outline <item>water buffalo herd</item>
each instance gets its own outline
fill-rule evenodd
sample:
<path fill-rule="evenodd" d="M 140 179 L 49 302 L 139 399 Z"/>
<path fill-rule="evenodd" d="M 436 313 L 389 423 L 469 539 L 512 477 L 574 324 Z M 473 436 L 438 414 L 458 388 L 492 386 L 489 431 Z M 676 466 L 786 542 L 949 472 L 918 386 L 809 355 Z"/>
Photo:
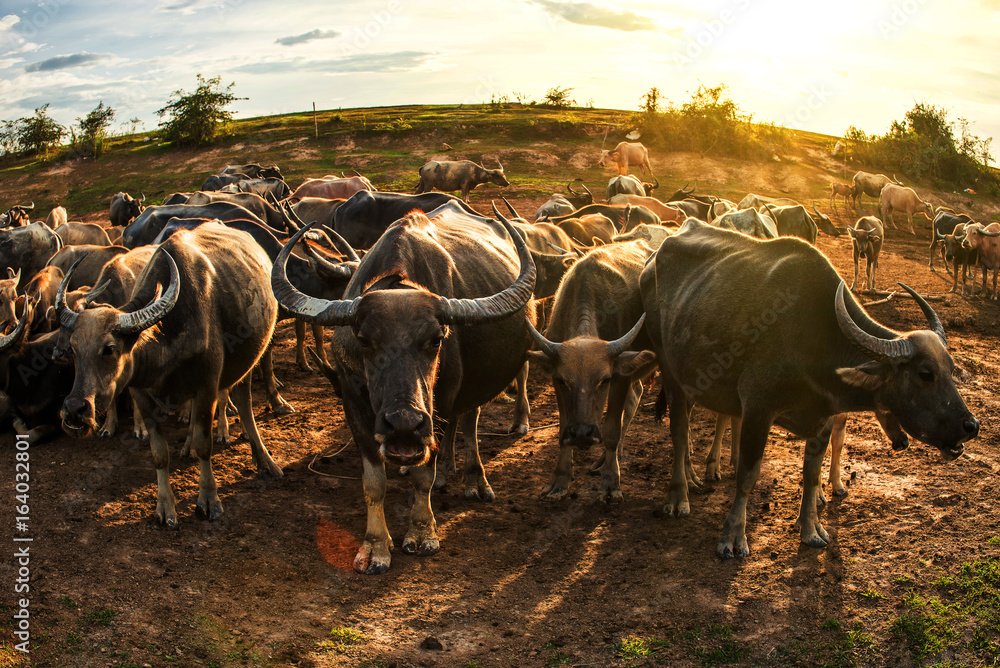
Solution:
<path fill-rule="evenodd" d="M 888 176 L 858 174 L 853 185 L 830 189 L 857 204 L 862 193 L 881 197 L 880 218 L 866 215 L 848 230 L 855 251 L 855 277 L 850 289 L 815 244 L 818 233 L 841 235 L 828 216 L 794 201 L 751 194 L 737 203 L 685 187 L 660 200 L 645 146 L 622 143 L 600 159 L 618 172 L 607 186 L 608 203 L 597 203 L 587 186 L 555 193 L 530 222 L 507 203 L 508 216 L 468 205 L 469 193 L 480 184 L 510 185 L 504 170 L 469 161 L 431 161 L 420 168 L 416 194 L 382 192 L 361 174 L 309 178 L 293 191 L 276 166 L 231 165 L 205 179 L 199 191 L 170 194 L 157 206 L 120 192 L 111 197 L 108 222 L 98 235 L 60 215 L 31 223 L 32 206 L 14 205 L 0 220 L 0 318 L 0 408 L 16 431 L 39 440 L 61 431 L 75 437 L 115 433 L 120 402 L 134 415 L 133 436 L 150 439 L 157 484 L 156 519 L 169 529 L 180 522 L 169 478 L 170 448 L 161 430 L 165 414 L 180 414 L 189 422 L 183 453 L 196 455 L 200 468 L 196 514 L 210 522 L 224 515 L 212 466 L 212 444 L 229 442 L 228 405 L 233 402 L 260 476 L 282 477 L 254 420 L 250 382 L 262 377 L 271 409 L 280 415 L 295 410 L 281 397 L 270 354 L 277 321 L 296 319 L 298 365 L 306 370 L 305 324 L 314 328 L 313 360 L 326 377 L 361 457 L 368 526 L 353 568 L 374 575 L 388 570 L 394 545 L 385 519 L 386 464 L 404 467 L 415 492 L 402 551 L 426 556 L 440 549 L 430 495 L 460 469 L 465 497 L 491 502 L 496 496 L 478 452 L 479 411 L 506 391 L 515 391 L 510 432 L 527 433 L 530 411 L 526 388 L 530 363 L 550 379 L 558 407 L 558 464 L 542 496 L 560 499 L 572 488 L 574 453 L 599 444 L 599 497 L 610 504 L 625 501 L 619 459 L 641 396 L 657 376 L 668 412 L 674 460 L 663 509 L 668 517 L 690 514 L 689 488 L 701 482 L 690 461 L 689 417 L 695 403 L 713 411 L 740 434 L 733 453 L 737 489 L 717 551 L 724 558 L 748 556 L 746 503 L 758 478 L 769 432 L 775 423 L 806 441 L 799 529 L 802 543 L 819 548 L 831 541 L 816 512 L 823 501 L 820 464 L 832 439 L 838 462 L 847 414 L 872 411 L 898 448 L 908 445 L 907 434 L 939 449 L 946 461 L 958 457 L 980 428 L 951 379 L 955 365 L 941 321 L 925 298 L 903 285 L 923 312 L 928 328 L 899 333 L 875 321 L 855 298 L 861 258 L 867 260 L 865 287 L 874 291 L 879 256 L 893 212 L 934 214 L 929 204 Z M 931 267 L 938 243 L 956 273 L 985 268 L 1000 267 L 1000 228 L 939 207 L 934 219 Z M 708 477 L 718 478 L 718 438 L 709 464 Z M 627 175 L 629 165 L 650 173 L 652 184 Z M 846 493 L 835 471 L 834 493 Z"/>

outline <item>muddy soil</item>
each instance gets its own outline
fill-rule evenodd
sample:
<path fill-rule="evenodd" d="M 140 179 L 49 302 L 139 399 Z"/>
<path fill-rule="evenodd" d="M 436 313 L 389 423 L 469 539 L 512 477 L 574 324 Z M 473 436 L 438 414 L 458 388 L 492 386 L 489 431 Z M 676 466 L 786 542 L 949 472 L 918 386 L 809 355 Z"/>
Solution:
<path fill-rule="evenodd" d="M 494 403 L 482 412 L 481 454 L 497 498 L 492 504 L 465 500 L 457 480 L 432 497 L 442 549 L 428 558 L 395 553 L 385 576 L 360 576 L 350 567 L 366 525 L 359 464 L 339 403 L 321 374 L 297 369 L 290 323 L 279 326 L 276 371 L 296 413 L 280 417 L 267 411 L 259 386 L 255 394 L 261 433 L 285 476 L 279 480 L 258 480 L 246 440 L 217 448 L 213 458 L 226 516 L 213 524 L 196 518 L 197 461 L 179 457 L 185 427 L 168 421 L 172 450 L 171 477 L 182 521 L 179 532 L 164 531 L 153 522 L 156 486 L 148 446 L 128 437 L 129 419 L 115 438 L 59 439 L 31 447 L 30 531 L 14 532 L 13 437 L 4 436 L 0 520 L 9 554 L 0 561 L 2 627 L 10 627 L 17 570 L 9 550 L 14 536 L 30 535 L 31 655 L 20 655 L 6 632 L 0 665 L 51 666 L 486 666 L 914 665 L 919 662 L 891 628 L 908 590 L 929 591 L 932 581 L 975 559 L 996 558 L 1000 523 L 997 509 L 998 305 L 994 302 L 949 295 L 933 304 L 945 321 L 965 400 L 983 424 L 981 434 L 957 461 L 945 463 L 935 449 L 915 441 L 907 452 L 893 452 L 873 417 L 864 414 L 850 419 L 843 476 L 850 496 L 831 499 L 819 514 L 833 541 L 824 550 L 802 546 L 793 526 L 799 507 L 803 442 L 774 429 L 748 513 L 749 558 L 721 561 L 714 552 L 735 488 L 727 457 L 721 479 L 691 493 L 691 517 L 672 520 L 661 513 L 673 454 L 666 425 L 656 422 L 648 394 L 626 441 L 622 481 L 625 503 L 611 507 L 595 499 L 598 480 L 586 473 L 598 451 L 579 455 L 571 494 L 558 502 L 538 498 L 555 465 L 557 415 L 550 381 L 534 370 L 530 379 L 532 431 L 525 437 L 505 436 L 512 406 Z M 929 229 L 925 222 L 916 236 L 889 229 L 880 271 L 882 288 L 903 280 L 922 293 L 943 295 L 951 285 L 946 274 L 927 270 Z M 407 528 L 409 481 L 390 468 L 386 516 L 398 544 Z M 901 331 L 923 326 L 924 320 L 911 299 L 898 297 L 870 309 L 876 319 Z M 715 425 L 711 414 L 695 411 L 693 450 L 700 475 Z M 854 274 L 847 235 L 817 242 L 849 282 Z M 541 201 L 518 200 L 515 204 L 531 212 Z"/>

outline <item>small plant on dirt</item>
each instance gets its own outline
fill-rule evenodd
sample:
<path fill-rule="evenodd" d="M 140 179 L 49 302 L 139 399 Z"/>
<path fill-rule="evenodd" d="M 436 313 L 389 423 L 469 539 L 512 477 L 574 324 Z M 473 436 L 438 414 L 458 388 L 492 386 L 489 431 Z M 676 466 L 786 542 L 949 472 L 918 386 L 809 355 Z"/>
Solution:
<path fill-rule="evenodd" d="M 904 574 L 896 577 L 893 582 L 897 586 L 902 587 L 906 587 L 911 586 L 915 584 L 915 580 L 909 575 Z"/>
<path fill-rule="evenodd" d="M 94 624 L 100 626 L 109 626 L 112 619 L 117 616 L 118 613 L 109 608 L 103 609 L 87 613 L 86 617 Z"/>
<path fill-rule="evenodd" d="M 550 642 L 545 644 L 544 648 L 550 651 L 550 656 L 549 663 L 552 667 L 569 665 L 573 658 L 561 651 L 558 646 Z"/>
<path fill-rule="evenodd" d="M 654 637 L 646 638 L 634 635 L 629 635 L 616 642 L 613 647 L 615 654 L 621 658 L 632 659 L 648 658 L 654 655 L 661 650 L 672 645 L 669 640 Z"/>
<path fill-rule="evenodd" d="M 59 601 L 65 608 L 75 609 L 79 607 L 77 603 L 71 599 L 68 595 L 63 595 L 59 597 Z"/>
<path fill-rule="evenodd" d="M 347 647 L 360 644 L 367 640 L 366 636 L 362 633 L 356 630 L 345 627 L 335 627 L 330 630 L 329 638 L 317 643 L 318 647 L 326 651 L 332 651 L 343 652 Z"/>
<path fill-rule="evenodd" d="M 860 593 L 860 597 L 861 596 L 870 600 L 876 600 L 883 599 L 886 597 L 879 592 L 871 588 L 870 588 Z"/>

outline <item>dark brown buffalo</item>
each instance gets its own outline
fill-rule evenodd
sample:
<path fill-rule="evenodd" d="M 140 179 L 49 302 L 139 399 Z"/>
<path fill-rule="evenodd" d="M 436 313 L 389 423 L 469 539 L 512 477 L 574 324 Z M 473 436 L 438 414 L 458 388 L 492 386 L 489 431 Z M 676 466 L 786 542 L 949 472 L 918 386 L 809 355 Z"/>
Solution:
<path fill-rule="evenodd" d="M 76 290 L 83 286 L 96 286 L 98 277 L 106 263 L 115 257 L 129 252 L 127 248 L 120 246 L 86 245 L 66 246 L 60 250 L 48 260 L 48 265 L 59 268 L 65 277 L 71 267 L 83 258 L 82 262 L 78 265 L 68 286 L 68 290 Z"/>
<path fill-rule="evenodd" d="M 141 214 L 144 209 L 145 196 L 138 200 L 123 192 L 118 192 L 111 198 L 109 217 L 111 226 L 118 226 L 125 227 Z"/>
<path fill-rule="evenodd" d="M 61 238 L 64 246 L 79 245 L 112 246 L 111 240 L 105 230 L 99 225 L 91 223 L 69 222 L 61 225 L 55 229 L 56 234 Z"/>
<path fill-rule="evenodd" d="M 284 268 L 288 252 L 305 228 L 294 236 L 275 263 L 271 284 L 277 298 L 289 311 L 320 324 L 337 326 L 331 348 L 337 371 L 345 415 L 362 457 L 364 494 L 368 508 L 368 531 L 353 564 L 357 571 L 376 575 L 389 569 L 393 544 L 384 518 L 385 463 L 407 466 L 415 494 L 410 526 L 401 546 L 405 553 L 430 554 L 440 549 L 430 499 L 438 453 L 434 415 L 446 423 L 444 441 L 452 440 L 460 427 L 466 443 L 464 479 L 466 497 L 495 498 L 478 455 L 477 426 L 480 407 L 501 393 L 523 368 L 530 342 L 524 319 L 534 317 L 531 296 L 535 274 L 530 254 L 520 236 L 505 221 L 491 225 L 466 218 L 440 217 L 433 221 L 416 211 L 390 227 L 361 261 L 342 300 L 328 301 L 299 293 L 286 279 Z"/>
<path fill-rule="evenodd" d="M 425 193 L 435 189 L 446 192 L 461 190 L 461 197 L 463 201 L 468 201 L 469 192 L 480 184 L 492 183 L 501 187 L 506 187 L 510 185 L 505 176 L 502 164 L 498 162 L 499 167 L 495 169 L 486 169 L 483 165 L 467 160 L 459 161 L 429 161 L 419 169 L 420 181 L 414 193 Z"/>
<path fill-rule="evenodd" d="M 573 450 L 603 444 L 599 497 L 606 502 L 621 502 L 619 457 L 624 437 L 642 396 L 642 380 L 655 371 L 656 359 L 641 328 L 644 317 L 638 279 L 645 262 L 653 252 L 642 240 L 604 246 L 590 252 L 571 267 L 560 284 L 544 336 L 530 328 L 538 350 L 530 353 L 530 359 L 551 375 L 559 410 L 559 436 L 560 454 L 552 480 L 542 489 L 542 494 L 552 498 L 560 498 L 568 493 L 573 474 Z"/>
<path fill-rule="evenodd" d="M 911 290 L 931 328 L 902 334 L 878 324 L 860 307 L 829 260 L 811 245 L 794 238 L 781 238 L 766 242 L 690 220 L 674 235 L 665 240 L 644 268 L 640 281 L 647 330 L 657 354 L 670 406 L 670 431 L 676 452 L 665 514 L 689 514 L 688 481 L 693 480 L 688 447 L 689 412 L 695 402 L 723 415 L 742 416 L 735 500 L 725 521 L 717 553 L 724 558 L 749 555 L 746 533 L 746 505 L 757 478 L 771 425 L 776 424 L 806 440 L 803 496 L 798 522 L 802 543 L 820 548 L 831 540 L 817 515 L 822 460 L 830 439 L 835 414 L 875 410 L 891 413 L 911 436 L 938 448 L 949 461 L 962 454 L 964 442 L 978 435 L 979 423 L 967 409 L 952 380 L 953 364 L 943 326 L 930 305 Z"/>
<path fill-rule="evenodd" d="M 260 474 L 282 475 L 261 441 L 255 424 L 250 395 L 250 372 L 264 352 L 272 336 L 278 307 L 268 286 L 270 260 L 247 234 L 212 224 L 193 231 L 181 231 L 162 244 L 139 277 L 131 301 L 121 309 L 93 304 L 79 312 L 69 309 L 64 302 L 65 284 L 61 288 L 56 308 L 63 328 L 71 331 L 70 343 L 76 366 L 74 386 L 62 407 L 63 429 L 74 435 L 86 435 L 96 428 L 96 417 L 107 410 L 119 387 L 128 386 L 149 432 L 158 486 L 156 517 L 171 529 L 178 526 L 174 497 L 169 481 L 169 449 L 156 417 L 191 400 L 190 433 L 201 471 L 196 512 L 214 521 L 223 513 L 211 464 L 212 422 L 221 393 L 229 390 Z"/>

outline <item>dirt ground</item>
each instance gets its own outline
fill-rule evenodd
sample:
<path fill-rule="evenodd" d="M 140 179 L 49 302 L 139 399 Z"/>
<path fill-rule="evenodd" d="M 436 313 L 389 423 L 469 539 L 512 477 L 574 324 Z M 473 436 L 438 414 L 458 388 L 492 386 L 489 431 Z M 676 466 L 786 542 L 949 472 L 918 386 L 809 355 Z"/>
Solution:
<path fill-rule="evenodd" d="M 110 439 L 62 437 L 30 448 L 31 655 L 23 657 L 5 632 L 0 666 L 428 666 L 839 665 L 910 666 L 923 661 L 893 629 L 908 592 L 934 592 L 933 580 L 957 572 L 963 563 L 998 557 L 1000 522 L 997 505 L 998 321 L 997 303 L 951 295 L 933 303 L 945 323 L 960 372 L 960 391 L 983 428 L 959 460 L 946 464 L 935 449 L 914 441 L 908 451 L 894 453 L 872 416 L 850 419 L 844 473 L 850 496 L 832 499 L 819 513 L 833 540 L 826 549 L 804 547 L 793 527 L 800 499 L 802 442 L 774 429 L 748 513 L 749 558 L 721 561 L 714 552 L 734 491 L 734 474 L 724 459 L 723 478 L 692 493 L 690 518 L 672 520 L 661 513 L 672 457 L 668 431 L 654 420 L 649 394 L 626 440 L 622 481 L 625 503 L 612 507 L 595 500 L 598 479 L 585 473 L 597 450 L 579 456 L 571 495 L 557 502 L 538 498 L 555 465 L 557 415 L 550 382 L 534 370 L 530 377 L 532 431 L 526 437 L 504 436 L 512 406 L 495 403 L 484 410 L 480 425 L 482 458 L 497 498 L 491 503 L 466 501 L 456 480 L 432 497 L 442 548 L 433 556 L 413 557 L 395 550 L 388 574 L 359 576 L 350 565 L 366 526 L 359 460 L 327 380 L 295 366 L 290 322 L 279 326 L 276 371 L 295 414 L 274 416 L 255 391 L 261 433 L 285 476 L 276 482 L 257 479 L 246 440 L 217 448 L 213 459 L 226 515 L 215 524 L 196 519 L 198 463 L 177 456 L 185 435 L 182 425 L 171 426 L 171 474 L 182 526 L 175 533 L 153 523 L 156 485 L 147 445 L 120 434 Z M 881 288 L 902 280 L 924 294 L 946 294 L 951 279 L 927 269 L 928 225 L 915 236 L 889 229 L 880 270 Z M 390 467 L 386 516 L 398 544 L 407 528 L 409 481 Z M 870 308 L 874 318 L 901 331 L 924 326 L 924 319 L 911 299 L 899 297 Z M 10 547 L 13 535 L 13 439 L 4 436 L 0 525 Z M 0 562 L 2 625 L 11 625 L 17 567 L 9 552 Z M 700 475 L 715 425 L 711 415 L 698 409 L 692 446 Z M 817 242 L 848 281 L 853 277 L 848 236 Z M 963 653 L 970 643 L 957 641 L 936 658 L 958 665 L 989 663 L 981 654 Z M 540 202 L 523 200 L 515 204 L 532 211 Z"/>

